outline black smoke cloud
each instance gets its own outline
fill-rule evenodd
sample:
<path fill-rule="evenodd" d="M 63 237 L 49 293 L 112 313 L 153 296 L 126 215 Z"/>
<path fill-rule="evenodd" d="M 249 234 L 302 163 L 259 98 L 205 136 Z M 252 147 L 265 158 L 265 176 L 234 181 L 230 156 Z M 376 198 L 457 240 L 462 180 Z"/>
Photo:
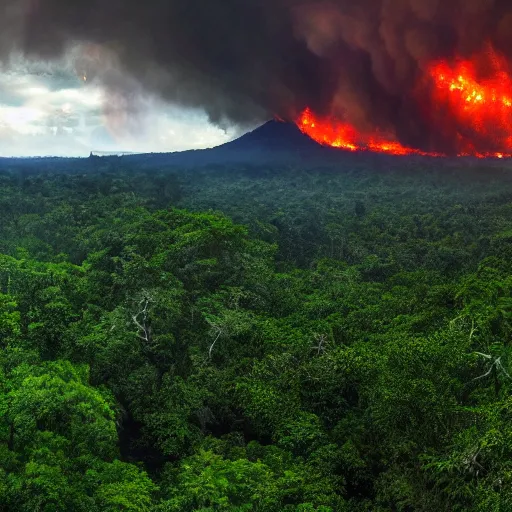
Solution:
<path fill-rule="evenodd" d="M 456 142 L 433 128 L 428 104 L 419 104 L 413 90 L 425 65 L 434 59 L 473 55 L 490 42 L 498 51 L 512 57 L 512 6 L 509 0 L 187 0 L 3 0 L 0 15 L 0 55 L 6 55 L 14 47 L 33 57 L 49 59 L 59 57 L 77 41 L 86 45 L 81 61 L 87 76 L 97 75 L 109 83 L 111 90 L 123 91 L 128 79 L 172 102 L 204 108 L 213 122 L 247 123 L 265 119 L 273 115 L 292 119 L 307 105 L 319 113 L 341 113 L 362 129 L 373 128 L 392 129 L 404 143 L 425 149 L 450 150 Z"/>

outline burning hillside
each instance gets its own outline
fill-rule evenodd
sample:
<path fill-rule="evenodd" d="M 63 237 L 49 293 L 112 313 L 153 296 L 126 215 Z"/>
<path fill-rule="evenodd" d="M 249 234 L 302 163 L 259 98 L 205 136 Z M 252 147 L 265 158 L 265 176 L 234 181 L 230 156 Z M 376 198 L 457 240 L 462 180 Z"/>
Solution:
<path fill-rule="evenodd" d="M 428 66 L 426 75 L 416 84 L 412 95 L 418 103 L 418 111 L 422 117 L 421 122 L 428 125 L 446 140 L 455 140 L 453 147 L 458 156 L 467 156 L 504 158 L 512 156 L 512 81 L 505 58 L 490 50 L 485 54 L 472 60 L 458 60 L 452 64 L 442 60 Z M 398 155 L 416 154 L 434 156 L 443 156 L 441 152 L 404 146 L 391 129 L 377 128 L 365 131 L 360 130 L 347 119 L 337 115 L 321 116 L 316 115 L 307 107 L 296 121 L 300 130 L 321 144 L 351 151 L 365 150 Z"/>

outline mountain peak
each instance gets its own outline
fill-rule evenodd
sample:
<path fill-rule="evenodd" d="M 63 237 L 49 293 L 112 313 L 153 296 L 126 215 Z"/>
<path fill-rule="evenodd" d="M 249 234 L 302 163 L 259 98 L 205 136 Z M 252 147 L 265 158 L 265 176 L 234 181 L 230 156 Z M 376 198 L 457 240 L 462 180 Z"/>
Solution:
<path fill-rule="evenodd" d="M 320 145 L 309 137 L 301 132 L 299 128 L 293 123 L 275 120 L 271 120 L 252 131 L 231 142 L 222 145 L 223 149 L 244 150 L 260 150 L 295 151 L 308 150 L 314 148 L 318 149 Z"/>

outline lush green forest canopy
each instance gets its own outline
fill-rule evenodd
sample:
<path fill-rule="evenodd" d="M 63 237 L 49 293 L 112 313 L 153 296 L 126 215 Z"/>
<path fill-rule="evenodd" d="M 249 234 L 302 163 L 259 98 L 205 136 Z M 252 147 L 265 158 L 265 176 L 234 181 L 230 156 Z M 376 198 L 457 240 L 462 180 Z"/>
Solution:
<path fill-rule="evenodd" d="M 1 161 L 0 169 L 0 511 L 188 511 L 340 512 L 493 511 L 512 511 L 512 370 L 509 357 L 512 319 L 512 171 L 507 163 L 445 163 L 434 160 L 353 158 L 336 166 L 211 166 L 190 170 L 123 158 L 77 160 Z"/>

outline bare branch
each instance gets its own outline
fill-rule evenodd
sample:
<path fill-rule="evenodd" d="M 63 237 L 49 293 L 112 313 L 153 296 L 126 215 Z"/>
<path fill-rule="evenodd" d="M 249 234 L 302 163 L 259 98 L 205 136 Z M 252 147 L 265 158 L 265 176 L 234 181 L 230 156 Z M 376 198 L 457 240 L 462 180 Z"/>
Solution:
<path fill-rule="evenodd" d="M 475 330 L 476 330 L 474 322 L 474 319 L 472 319 L 471 324 L 471 328 L 469 336 L 469 340 L 471 343 Z"/>
<path fill-rule="evenodd" d="M 219 329 L 218 328 L 218 332 L 216 337 L 212 344 L 210 345 L 209 350 L 209 359 L 211 359 L 212 353 L 212 351 L 217 341 L 222 333 L 223 332 Z"/>
<path fill-rule="evenodd" d="M 137 328 L 139 332 L 137 333 L 138 337 L 147 343 L 151 343 L 151 328 L 147 323 L 149 311 L 149 306 L 152 301 L 151 296 L 144 296 L 139 303 L 142 308 L 139 312 L 134 315 L 132 315 L 132 319 Z M 142 316 L 142 320 L 138 321 L 140 316 Z"/>
<path fill-rule="evenodd" d="M 473 379 L 471 380 L 474 381 L 487 377 L 491 372 L 494 366 L 494 362 L 490 367 L 488 371 L 484 374 L 480 376 Z"/>
<path fill-rule="evenodd" d="M 496 362 L 497 367 L 510 379 L 512 380 L 512 378 L 509 374 L 505 369 L 502 363 L 501 362 L 501 356 Z"/>
<path fill-rule="evenodd" d="M 492 356 L 487 354 L 484 354 L 480 352 L 473 352 L 476 354 L 487 359 L 492 359 Z"/>
<path fill-rule="evenodd" d="M 495 359 L 490 366 L 487 372 L 484 374 L 471 380 L 473 381 L 478 380 L 487 377 L 491 373 L 493 368 L 496 368 L 497 370 L 501 370 L 506 376 L 507 377 L 512 380 L 512 378 L 506 370 L 501 362 L 502 357 L 500 356 Z M 492 359 L 492 355 L 485 354 L 478 352 L 474 352 L 477 354 L 487 359 Z"/>
<path fill-rule="evenodd" d="M 317 355 L 320 355 L 321 353 L 325 353 L 326 349 L 326 345 L 328 341 L 326 336 L 325 334 L 321 334 L 315 333 L 314 336 L 315 341 L 317 341 L 318 345 L 314 347 L 317 351 Z"/>

